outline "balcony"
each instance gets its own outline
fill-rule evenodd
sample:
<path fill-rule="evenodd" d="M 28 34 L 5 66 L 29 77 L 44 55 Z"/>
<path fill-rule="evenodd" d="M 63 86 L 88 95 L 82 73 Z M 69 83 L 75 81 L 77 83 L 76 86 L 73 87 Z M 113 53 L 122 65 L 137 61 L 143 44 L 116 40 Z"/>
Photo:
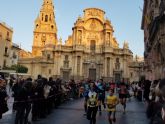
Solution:
<path fill-rule="evenodd" d="M 76 51 L 84 51 L 84 46 L 82 45 L 77 45 L 72 48 Z"/>
<path fill-rule="evenodd" d="M 11 41 L 11 39 L 8 35 L 6 38 L 7 41 Z"/>
<path fill-rule="evenodd" d="M 9 57 L 9 53 L 4 53 L 5 58 L 6 57 Z"/>
<path fill-rule="evenodd" d="M 70 67 L 61 67 L 60 70 L 65 71 L 71 71 L 73 69 Z"/>

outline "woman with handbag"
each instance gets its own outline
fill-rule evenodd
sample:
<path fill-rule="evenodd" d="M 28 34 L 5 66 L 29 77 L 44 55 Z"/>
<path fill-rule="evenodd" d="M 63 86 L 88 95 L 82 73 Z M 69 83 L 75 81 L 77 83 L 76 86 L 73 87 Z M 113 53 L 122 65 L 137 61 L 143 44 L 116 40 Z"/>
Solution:
<path fill-rule="evenodd" d="M 5 79 L 4 81 L 1 77 L 0 79 L 0 119 L 2 119 L 2 114 L 8 111 L 7 101 L 8 97 L 6 90 L 6 86 Z"/>

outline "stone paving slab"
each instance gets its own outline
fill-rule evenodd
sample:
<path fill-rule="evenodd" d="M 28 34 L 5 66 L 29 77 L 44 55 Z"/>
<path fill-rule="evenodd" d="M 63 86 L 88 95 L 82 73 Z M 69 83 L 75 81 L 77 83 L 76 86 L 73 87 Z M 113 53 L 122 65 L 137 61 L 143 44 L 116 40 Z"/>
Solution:
<path fill-rule="evenodd" d="M 83 105 L 83 99 L 80 100 L 74 100 L 69 102 L 62 105 L 57 109 L 56 109 L 46 118 L 42 120 L 38 121 L 32 124 L 88 124 L 89 122 L 83 114 L 84 114 Z M 117 115 L 116 113 L 117 118 L 117 122 L 114 124 L 148 124 L 148 121 L 146 117 L 145 110 L 145 105 L 141 102 L 139 102 L 133 99 L 132 101 L 128 102 L 127 103 L 127 110 L 126 114 L 123 114 L 121 105 L 118 105 L 117 110 Z M 15 115 L 9 112 L 8 114 L 4 115 L 2 120 L 0 120 L 0 124 L 14 124 L 14 119 Z M 108 124 L 107 118 L 107 114 L 106 110 L 103 110 L 102 114 L 100 117 L 98 113 L 97 116 L 97 124 Z"/>

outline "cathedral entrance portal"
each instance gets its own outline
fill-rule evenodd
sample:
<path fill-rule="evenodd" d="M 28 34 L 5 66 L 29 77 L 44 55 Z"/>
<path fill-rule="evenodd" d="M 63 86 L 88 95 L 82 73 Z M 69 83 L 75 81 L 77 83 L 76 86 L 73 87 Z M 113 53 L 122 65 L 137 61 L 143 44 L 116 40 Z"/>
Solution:
<path fill-rule="evenodd" d="M 63 71 L 63 79 L 66 81 L 70 80 L 69 79 L 69 71 Z"/>
<path fill-rule="evenodd" d="M 89 78 L 92 80 L 96 80 L 96 69 L 94 68 L 90 68 L 89 71 Z"/>

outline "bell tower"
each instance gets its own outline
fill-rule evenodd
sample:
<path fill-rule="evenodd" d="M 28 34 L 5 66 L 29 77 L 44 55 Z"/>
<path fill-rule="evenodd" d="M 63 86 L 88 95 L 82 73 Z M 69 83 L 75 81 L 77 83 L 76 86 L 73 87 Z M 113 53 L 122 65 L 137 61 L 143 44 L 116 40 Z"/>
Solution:
<path fill-rule="evenodd" d="M 52 46 L 56 45 L 58 41 L 57 40 L 57 29 L 55 20 L 54 7 L 52 0 L 43 0 L 43 4 L 42 6 L 39 14 L 35 21 L 34 33 L 33 44 L 32 50 L 32 54 L 34 57 L 37 56 L 42 56 L 42 49 L 47 46 Z"/>

